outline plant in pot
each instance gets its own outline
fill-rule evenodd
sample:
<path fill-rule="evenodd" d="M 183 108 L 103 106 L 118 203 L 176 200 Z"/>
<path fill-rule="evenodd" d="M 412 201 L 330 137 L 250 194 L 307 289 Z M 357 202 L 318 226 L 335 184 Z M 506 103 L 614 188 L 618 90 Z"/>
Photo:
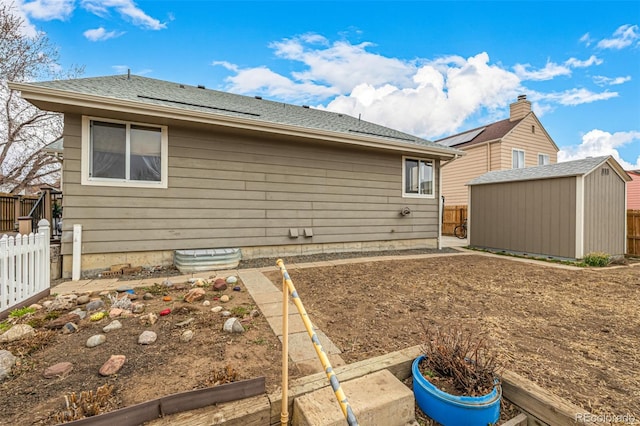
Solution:
<path fill-rule="evenodd" d="M 445 426 L 475 425 L 484 426 L 495 423 L 499 420 L 501 399 L 502 395 L 500 381 L 497 374 L 498 368 L 496 357 L 490 350 L 488 343 L 484 338 L 475 337 L 470 333 L 465 333 L 458 329 L 443 330 L 437 329 L 425 329 L 427 337 L 422 347 L 423 354 L 416 358 L 412 364 L 413 388 L 417 404 L 426 415 Z"/>

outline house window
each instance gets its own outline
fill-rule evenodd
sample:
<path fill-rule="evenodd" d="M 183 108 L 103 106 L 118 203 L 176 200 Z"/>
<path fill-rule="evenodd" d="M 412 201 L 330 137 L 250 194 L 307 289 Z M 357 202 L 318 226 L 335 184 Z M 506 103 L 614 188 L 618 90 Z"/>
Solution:
<path fill-rule="evenodd" d="M 547 154 L 538 154 L 538 165 L 546 165 L 550 164 L 549 157 L 549 155 Z"/>
<path fill-rule="evenodd" d="M 145 187 L 167 188 L 167 126 L 161 126 L 113 120 L 83 117 L 83 139 L 82 184 L 90 185 Z"/>
<path fill-rule="evenodd" d="M 412 197 L 419 197 L 434 198 L 434 172 L 433 161 L 413 158 L 404 158 L 403 169 L 403 196 Z"/>
<path fill-rule="evenodd" d="M 525 166 L 525 150 L 513 149 L 512 152 L 512 168 L 524 168 Z"/>

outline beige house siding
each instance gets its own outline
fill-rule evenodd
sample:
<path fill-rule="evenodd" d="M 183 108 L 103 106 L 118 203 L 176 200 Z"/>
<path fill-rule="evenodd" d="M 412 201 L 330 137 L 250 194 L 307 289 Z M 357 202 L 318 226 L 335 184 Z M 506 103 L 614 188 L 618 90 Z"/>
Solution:
<path fill-rule="evenodd" d="M 502 139 L 501 148 L 501 164 L 499 169 L 503 170 L 512 168 L 512 152 L 513 148 L 525 151 L 525 166 L 528 167 L 538 166 L 538 154 L 545 154 L 549 155 L 549 163 L 553 164 L 557 163 L 557 150 L 552 140 L 537 119 L 534 114 L 529 114 L 507 135 Z M 532 133 L 532 125 L 535 130 Z"/>
<path fill-rule="evenodd" d="M 533 254 L 542 254 L 567 258 L 575 258 L 576 216 L 576 179 L 572 177 L 564 178 L 471 186 L 470 242 L 472 246 Z"/>
<path fill-rule="evenodd" d="M 422 239 L 436 239 L 438 235 L 438 193 L 431 199 L 402 197 L 402 155 L 277 137 L 264 138 L 256 133 L 223 133 L 213 127 L 188 128 L 169 124 L 169 174 L 168 189 L 147 189 L 80 185 L 81 115 L 65 114 L 64 212 L 63 255 L 72 254 L 72 230 L 75 223 L 83 226 L 82 253 L 86 254 L 226 247 L 266 246 Z M 289 228 L 313 229 L 313 237 L 289 238 Z M 403 216 L 398 213 L 407 205 L 411 210 L 411 215 Z M 434 160 L 436 177 L 438 161 Z"/>
<path fill-rule="evenodd" d="M 445 198 L 445 205 L 466 205 L 468 196 L 468 188 L 464 185 L 472 179 L 489 171 L 488 165 L 492 161 L 489 154 L 494 152 L 493 148 L 490 152 L 487 144 L 483 144 L 478 146 L 472 146 L 464 150 L 468 154 L 455 160 L 448 164 L 443 165 L 442 170 L 442 193 Z"/>
<path fill-rule="evenodd" d="M 607 162 L 584 177 L 584 206 L 584 255 L 596 251 L 602 251 L 612 255 L 623 255 L 625 251 L 625 223 L 626 219 L 625 204 L 625 182 Z"/>

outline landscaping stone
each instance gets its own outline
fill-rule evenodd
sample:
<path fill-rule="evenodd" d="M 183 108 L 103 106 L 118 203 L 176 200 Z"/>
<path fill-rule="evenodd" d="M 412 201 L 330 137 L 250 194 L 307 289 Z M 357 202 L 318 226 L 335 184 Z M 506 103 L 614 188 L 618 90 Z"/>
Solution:
<path fill-rule="evenodd" d="M 151 293 L 148 292 L 144 294 L 143 297 L 144 300 L 150 300 L 154 299 L 154 295 Z"/>
<path fill-rule="evenodd" d="M 194 318 L 190 318 L 181 322 L 177 323 L 176 324 L 177 327 L 182 327 L 188 325 L 194 321 Z"/>
<path fill-rule="evenodd" d="M 77 305 L 82 305 L 86 304 L 90 302 L 90 296 L 88 295 L 82 295 L 78 297 L 76 301 Z"/>
<path fill-rule="evenodd" d="M 113 331 L 122 328 L 122 325 L 120 321 L 116 320 L 115 320 L 102 328 L 103 332 L 107 333 L 111 331 Z"/>
<path fill-rule="evenodd" d="M 80 321 L 81 317 L 77 313 L 69 312 L 54 319 L 45 324 L 45 327 L 49 329 L 59 329 L 63 327 L 68 323 L 76 323 Z"/>
<path fill-rule="evenodd" d="M 232 333 L 243 333 L 245 330 L 238 318 L 233 317 L 228 319 L 227 319 L 224 324 L 223 329 L 225 332 Z"/>
<path fill-rule="evenodd" d="M 78 331 L 78 327 L 75 323 L 71 322 L 67 322 L 62 328 L 63 335 L 64 334 L 72 334 Z"/>
<path fill-rule="evenodd" d="M 148 345 L 154 343 L 157 339 L 157 335 L 155 332 L 147 330 L 140 334 L 139 338 L 138 339 L 138 343 L 144 345 Z"/>
<path fill-rule="evenodd" d="M 115 318 L 121 315 L 124 311 L 124 309 L 118 308 L 111 308 L 109 312 L 109 317 L 111 318 Z"/>
<path fill-rule="evenodd" d="M 0 343 L 11 342 L 16 341 L 35 334 L 35 330 L 30 325 L 26 324 L 18 324 L 15 325 L 0 336 Z"/>
<path fill-rule="evenodd" d="M 226 303 L 227 302 L 231 299 L 230 298 L 228 295 L 222 295 L 220 298 L 220 302 Z"/>
<path fill-rule="evenodd" d="M 216 291 L 223 291 L 227 289 L 229 287 L 228 286 L 224 279 L 218 279 L 214 282 L 213 289 Z"/>
<path fill-rule="evenodd" d="M 226 278 L 226 283 L 229 284 L 233 284 L 237 283 L 238 280 L 237 277 L 233 276 L 230 276 Z"/>
<path fill-rule="evenodd" d="M 140 318 L 141 323 L 144 324 L 153 325 L 158 321 L 158 317 L 159 316 L 154 313 L 147 313 L 149 314 L 142 315 Z"/>
<path fill-rule="evenodd" d="M 42 308 L 43 310 L 43 306 L 39 304 L 35 303 L 29 306 L 29 308 L 35 309 L 37 311 L 41 310 Z"/>
<path fill-rule="evenodd" d="M 60 362 L 45 369 L 43 376 L 46 378 L 61 377 L 65 376 L 70 373 L 73 369 L 73 364 L 70 362 Z"/>
<path fill-rule="evenodd" d="M 231 316 L 231 312 L 229 311 L 222 311 L 221 314 L 223 317 L 229 317 Z"/>
<path fill-rule="evenodd" d="M 133 289 L 130 285 L 124 284 L 117 287 L 116 291 L 119 293 L 125 293 L 123 292 L 133 291 Z"/>
<path fill-rule="evenodd" d="M 220 312 L 224 309 L 223 308 L 222 306 L 218 306 L 211 308 L 211 312 L 216 313 Z"/>
<path fill-rule="evenodd" d="M 127 358 L 123 355 L 111 355 L 109 359 L 102 366 L 99 371 L 99 374 L 103 376 L 108 376 L 116 373 L 122 368 Z"/>
<path fill-rule="evenodd" d="M 170 280 L 167 279 L 163 281 L 162 284 L 165 287 L 170 288 L 174 286 L 173 282 Z"/>
<path fill-rule="evenodd" d="M 79 316 L 80 320 L 84 319 L 87 315 L 87 312 L 81 309 L 81 308 L 77 308 L 70 312 Z"/>
<path fill-rule="evenodd" d="M 87 312 L 99 311 L 106 308 L 104 301 L 100 299 L 96 299 L 98 300 L 93 300 L 87 304 L 85 308 L 86 308 Z"/>
<path fill-rule="evenodd" d="M 3 381 L 11 372 L 16 362 L 17 358 L 10 351 L 6 350 L 0 350 L 0 381 Z"/>
<path fill-rule="evenodd" d="M 43 309 L 44 308 L 48 310 L 50 309 L 48 308 L 52 305 L 53 301 L 49 300 L 42 302 Z"/>
<path fill-rule="evenodd" d="M 250 315 L 251 318 L 255 318 L 260 316 L 260 311 L 256 309 L 252 309 L 254 310 L 251 310 Z"/>
<path fill-rule="evenodd" d="M 233 289 L 233 291 L 237 291 L 237 292 L 241 291 L 241 287 L 239 286 L 235 286 Z"/>
<path fill-rule="evenodd" d="M 98 334 L 98 335 L 91 336 L 86 342 L 86 346 L 90 348 L 95 347 L 102 344 L 106 341 L 106 336 L 102 334 Z"/>
<path fill-rule="evenodd" d="M 181 342 L 185 342 L 184 343 L 188 342 L 193 339 L 194 333 L 192 330 L 186 330 L 181 334 L 180 338 Z"/>
<path fill-rule="evenodd" d="M 205 296 L 205 290 L 201 288 L 194 288 L 190 290 L 189 290 L 187 294 L 184 296 L 184 301 L 191 303 L 197 301 L 203 300 Z"/>
<path fill-rule="evenodd" d="M 49 311 L 62 310 L 68 310 L 73 308 L 76 304 L 77 296 L 73 294 L 69 294 L 67 295 L 61 295 L 57 296 L 47 308 Z"/>
<path fill-rule="evenodd" d="M 207 307 L 211 305 L 210 304 L 211 302 L 207 300 L 206 299 L 203 303 L 203 306 Z"/>
<path fill-rule="evenodd" d="M 139 314 L 145 311 L 145 305 L 142 303 L 133 303 L 131 307 L 131 312 L 135 314 Z"/>

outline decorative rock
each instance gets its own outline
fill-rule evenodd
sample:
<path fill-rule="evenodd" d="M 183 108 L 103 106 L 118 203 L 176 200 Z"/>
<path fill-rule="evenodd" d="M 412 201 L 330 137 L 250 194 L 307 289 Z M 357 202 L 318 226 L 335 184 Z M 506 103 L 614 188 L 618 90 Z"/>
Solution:
<path fill-rule="evenodd" d="M 159 316 L 154 313 L 149 313 L 140 317 L 140 320 L 142 324 L 146 324 L 153 325 L 158 321 L 158 317 Z"/>
<path fill-rule="evenodd" d="M 186 320 L 178 323 L 176 323 L 177 328 L 178 327 L 182 327 L 187 325 L 193 322 L 194 320 L 194 318 L 190 318 Z"/>
<path fill-rule="evenodd" d="M 197 301 L 203 300 L 205 296 L 205 290 L 201 288 L 192 288 L 184 297 L 184 301 L 191 303 Z"/>
<path fill-rule="evenodd" d="M 192 330 L 186 330 L 181 334 L 180 338 L 181 342 L 185 342 L 184 343 L 188 342 L 193 339 L 194 334 Z"/>
<path fill-rule="evenodd" d="M 229 284 L 234 284 L 238 282 L 237 277 L 234 276 L 230 276 L 226 278 L 226 283 Z"/>
<path fill-rule="evenodd" d="M 3 381 L 11 372 L 16 362 L 17 358 L 10 352 L 6 350 L 0 350 L 0 381 Z"/>
<path fill-rule="evenodd" d="M 106 340 L 106 336 L 102 334 L 92 336 L 87 340 L 86 345 L 87 347 L 92 348 L 104 343 Z"/>
<path fill-rule="evenodd" d="M 216 279 L 215 283 L 214 281 L 213 289 L 216 291 L 223 291 L 227 289 L 228 287 L 226 282 L 224 279 L 220 278 L 221 279 Z"/>
<path fill-rule="evenodd" d="M 117 292 L 120 293 L 126 292 L 133 291 L 133 288 L 129 285 L 123 284 L 116 289 Z"/>
<path fill-rule="evenodd" d="M 64 334 L 70 334 L 74 333 L 78 330 L 78 326 L 72 322 L 67 322 L 62 328 L 63 335 Z"/>
<path fill-rule="evenodd" d="M 144 300 L 150 300 L 154 299 L 154 295 L 151 293 L 148 292 L 144 294 L 143 297 Z"/>
<path fill-rule="evenodd" d="M 90 302 L 90 296 L 88 295 L 82 295 L 77 298 L 76 302 L 78 305 L 82 305 L 86 304 Z"/>
<path fill-rule="evenodd" d="M 171 313 L 171 309 L 167 308 L 168 309 L 165 309 L 159 312 L 160 317 L 161 316 L 165 316 L 170 314 Z"/>
<path fill-rule="evenodd" d="M 114 318 L 119 316 L 123 313 L 124 309 L 118 308 L 111 308 L 111 309 L 109 312 L 109 316 L 110 318 Z"/>
<path fill-rule="evenodd" d="M 45 327 L 49 329 L 60 329 L 68 323 L 76 323 L 80 321 L 80 316 L 76 313 L 70 312 L 48 322 Z"/>
<path fill-rule="evenodd" d="M 22 339 L 35 334 L 35 330 L 30 325 L 26 324 L 18 324 L 15 325 L 0 336 L 0 342 L 11 342 Z"/>
<path fill-rule="evenodd" d="M 130 300 L 137 300 L 139 296 L 137 294 L 129 292 L 124 292 L 125 296 Z"/>
<path fill-rule="evenodd" d="M 241 291 L 241 287 L 239 286 L 235 286 L 233 289 L 233 291 L 237 291 L 237 292 Z"/>
<path fill-rule="evenodd" d="M 29 306 L 29 308 L 35 309 L 37 311 L 43 309 L 43 306 L 39 304 L 35 303 Z"/>
<path fill-rule="evenodd" d="M 180 284 L 175 284 L 173 287 L 173 289 L 180 291 L 185 290 L 187 288 L 186 284 L 182 284 L 178 283 Z"/>
<path fill-rule="evenodd" d="M 102 328 L 103 332 L 108 333 L 108 332 L 116 330 L 122 328 L 122 324 L 118 320 L 114 320 L 109 324 Z"/>
<path fill-rule="evenodd" d="M 125 363 L 126 359 L 125 355 L 111 355 L 109 359 L 102 366 L 99 371 L 99 374 L 103 376 L 108 376 L 117 373 Z"/>
<path fill-rule="evenodd" d="M 162 282 L 162 284 L 163 286 L 169 288 L 173 287 L 175 285 L 169 280 L 167 279 Z"/>
<path fill-rule="evenodd" d="M 143 303 L 133 303 L 131 307 L 131 312 L 135 314 L 139 314 L 143 312 L 144 312 L 145 306 Z"/>
<path fill-rule="evenodd" d="M 205 284 L 205 280 L 201 278 L 191 278 L 187 281 L 193 286 L 203 287 Z"/>
<path fill-rule="evenodd" d="M 90 316 L 90 320 L 93 321 L 98 321 L 102 319 L 106 316 L 106 313 L 104 312 L 97 312 Z"/>
<path fill-rule="evenodd" d="M 163 301 L 168 302 L 172 300 L 173 299 L 169 296 L 164 296 L 162 299 Z"/>
<path fill-rule="evenodd" d="M 44 301 L 42 305 L 45 309 L 49 310 L 49 307 L 52 305 L 53 301 L 47 300 L 48 301 Z"/>
<path fill-rule="evenodd" d="M 102 291 L 99 294 L 100 297 L 107 296 L 110 294 L 110 291 L 106 290 Z"/>
<path fill-rule="evenodd" d="M 203 306 L 210 306 L 210 301 L 206 300 L 203 302 Z"/>
<path fill-rule="evenodd" d="M 223 307 L 221 306 L 217 306 L 213 308 L 211 308 L 211 312 L 217 313 L 222 311 L 223 309 Z"/>
<path fill-rule="evenodd" d="M 61 295 L 57 296 L 47 308 L 49 311 L 60 310 L 68 310 L 74 307 L 76 303 L 77 296 L 73 294 L 67 295 Z"/>
<path fill-rule="evenodd" d="M 90 302 L 85 307 L 88 312 L 98 311 L 104 309 L 105 307 L 105 303 L 101 299 L 97 299 Z"/>
<path fill-rule="evenodd" d="M 223 317 L 227 317 L 231 316 L 231 312 L 229 311 L 222 311 L 221 314 Z"/>
<path fill-rule="evenodd" d="M 71 372 L 73 368 L 73 364 L 70 362 L 60 362 L 45 369 L 43 376 L 46 378 L 61 377 L 65 376 Z"/>
<path fill-rule="evenodd" d="M 70 313 L 78 315 L 79 319 L 81 320 L 85 318 L 87 316 L 87 312 L 81 309 L 81 308 L 77 308 L 70 312 Z"/>
<path fill-rule="evenodd" d="M 250 313 L 250 317 L 253 318 L 259 317 L 260 315 L 260 311 L 256 309 L 253 309 Z"/>
<path fill-rule="evenodd" d="M 238 318 L 233 317 L 228 319 L 227 319 L 224 324 L 223 329 L 225 332 L 234 333 L 243 333 L 245 330 Z"/>
<path fill-rule="evenodd" d="M 145 331 L 141 334 L 140 335 L 138 339 L 138 343 L 143 345 L 147 345 L 151 344 L 155 342 L 157 338 L 157 334 L 155 332 L 146 330 L 148 331 Z"/>
<path fill-rule="evenodd" d="M 220 301 L 224 303 L 228 302 L 230 299 L 228 295 L 224 295 L 220 297 Z"/>

